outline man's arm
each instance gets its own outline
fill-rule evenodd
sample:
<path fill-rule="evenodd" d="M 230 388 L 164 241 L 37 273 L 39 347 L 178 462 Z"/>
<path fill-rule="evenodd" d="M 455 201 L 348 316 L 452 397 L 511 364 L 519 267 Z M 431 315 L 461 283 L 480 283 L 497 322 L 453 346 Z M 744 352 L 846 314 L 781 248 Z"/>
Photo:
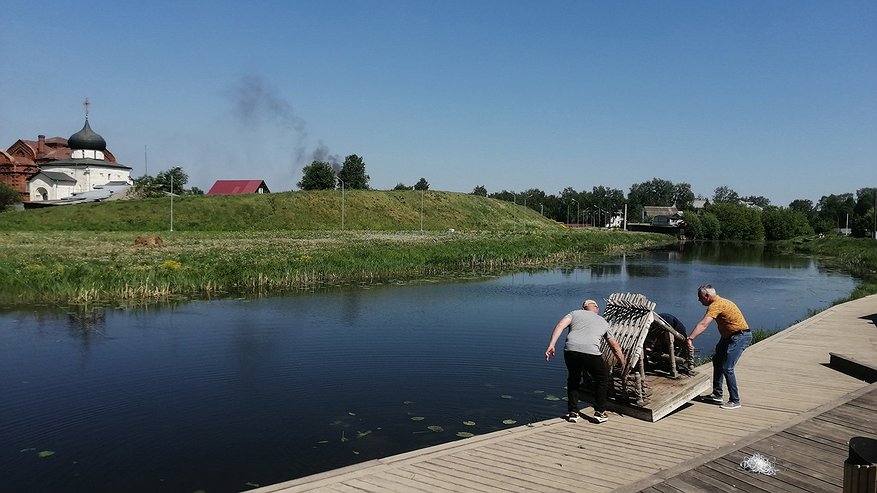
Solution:
<path fill-rule="evenodd" d="M 687 339 L 690 350 L 694 348 L 693 343 L 693 339 L 705 330 L 707 329 L 714 319 L 709 316 L 705 316 L 697 325 Z"/>
<path fill-rule="evenodd" d="M 566 315 L 557 323 L 554 329 L 549 343 L 545 353 L 547 362 L 555 353 L 555 345 L 561 334 L 571 323 L 571 317 L 568 315 Z"/>
<path fill-rule="evenodd" d="M 626 366 L 626 360 L 623 353 L 620 345 L 615 338 L 610 336 L 611 337 L 607 337 L 607 342 L 622 367 Z"/>

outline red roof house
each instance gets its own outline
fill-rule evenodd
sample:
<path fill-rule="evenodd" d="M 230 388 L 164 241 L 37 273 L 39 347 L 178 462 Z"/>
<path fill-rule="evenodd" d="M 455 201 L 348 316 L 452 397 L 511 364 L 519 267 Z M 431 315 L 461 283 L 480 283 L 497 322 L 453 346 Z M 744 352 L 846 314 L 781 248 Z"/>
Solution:
<path fill-rule="evenodd" d="M 271 193 L 263 180 L 217 180 L 206 195 L 229 195 L 255 193 Z"/>

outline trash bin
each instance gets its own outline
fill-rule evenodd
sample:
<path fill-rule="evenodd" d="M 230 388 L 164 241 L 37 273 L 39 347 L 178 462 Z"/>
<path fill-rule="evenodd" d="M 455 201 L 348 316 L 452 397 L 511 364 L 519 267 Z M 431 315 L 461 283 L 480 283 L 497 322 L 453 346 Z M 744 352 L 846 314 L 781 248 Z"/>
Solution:
<path fill-rule="evenodd" d="M 849 442 L 849 454 L 847 459 L 844 463 L 844 472 L 843 493 L 877 493 L 877 446 L 877 440 L 865 437 L 852 437 Z"/>

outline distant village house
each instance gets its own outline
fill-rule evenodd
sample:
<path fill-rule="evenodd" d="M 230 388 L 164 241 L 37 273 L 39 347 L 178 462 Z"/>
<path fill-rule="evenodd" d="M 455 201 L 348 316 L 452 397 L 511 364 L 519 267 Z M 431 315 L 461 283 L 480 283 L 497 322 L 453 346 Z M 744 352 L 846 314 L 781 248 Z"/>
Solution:
<path fill-rule="evenodd" d="M 230 195 L 258 193 L 256 194 L 271 193 L 263 180 L 217 180 L 207 193 L 207 195 Z"/>

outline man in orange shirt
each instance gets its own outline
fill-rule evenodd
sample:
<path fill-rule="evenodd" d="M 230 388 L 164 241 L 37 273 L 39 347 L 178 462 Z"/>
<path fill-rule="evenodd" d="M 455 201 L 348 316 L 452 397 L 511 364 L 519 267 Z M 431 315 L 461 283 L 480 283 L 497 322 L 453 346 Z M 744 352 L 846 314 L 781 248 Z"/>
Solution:
<path fill-rule="evenodd" d="M 694 350 L 693 339 L 703 332 L 715 320 L 721 337 L 715 348 L 715 353 L 712 360 L 713 364 L 713 391 L 710 395 L 700 397 L 703 401 L 717 404 L 721 404 L 721 409 L 737 409 L 741 406 L 735 373 L 735 366 L 743 352 L 751 343 L 752 337 L 748 324 L 736 304 L 729 300 L 718 296 L 715 289 L 708 283 L 698 288 L 698 301 L 707 308 L 705 316 L 697 325 L 688 338 L 689 349 Z M 722 385 L 723 379 L 727 384 L 729 397 L 729 401 L 723 404 L 723 394 Z"/>

